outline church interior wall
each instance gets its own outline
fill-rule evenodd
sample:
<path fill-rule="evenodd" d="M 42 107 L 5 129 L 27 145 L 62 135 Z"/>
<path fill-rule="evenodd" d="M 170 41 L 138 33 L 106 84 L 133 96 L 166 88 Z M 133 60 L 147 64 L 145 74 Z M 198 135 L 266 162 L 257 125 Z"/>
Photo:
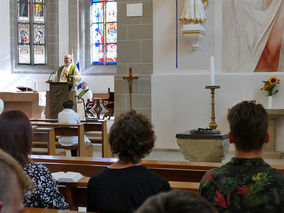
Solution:
<path fill-rule="evenodd" d="M 284 73 L 253 73 L 253 71 L 244 73 L 229 73 L 222 69 L 222 52 L 226 51 L 226 47 L 222 48 L 222 1 L 210 1 L 206 11 L 208 20 L 205 25 L 206 29 L 206 33 L 198 50 L 194 52 L 191 51 L 191 47 L 179 32 L 179 52 L 179 68 L 176 68 L 175 1 L 166 0 L 154 0 L 153 5 L 153 64 L 152 87 L 152 121 L 154 125 L 157 136 L 156 148 L 167 149 L 178 149 L 175 136 L 178 133 L 200 127 L 204 128 L 209 126 L 211 113 L 210 110 L 211 95 L 209 90 L 204 87 L 210 84 L 209 70 L 210 65 L 209 58 L 212 54 L 215 58 L 216 85 L 221 85 L 221 88 L 216 90 L 215 97 L 215 103 L 216 121 L 219 130 L 227 133 L 229 129 L 226 117 L 228 109 L 237 103 L 243 100 L 255 100 L 267 107 L 267 93 L 259 90 L 263 85 L 262 81 L 267 79 L 272 76 L 277 76 L 282 83 L 284 79 Z M 273 97 L 273 108 L 283 108 L 284 104 L 284 94 L 280 84 L 280 91 L 277 95 Z M 284 135 L 278 131 L 277 140 L 283 141 Z M 276 129 L 283 128 L 283 120 L 277 123 Z M 283 151 L 283 145 L 278 145 L 277 149 Z M 183 5 L 183 1 L 178 2 Z"/>
<path fill-rule="evenodd" d="M 37 84 L 38 90 L 42 92 L 49 90 L 48 84 L 44 83 L 48 78 L 50 74 L 25 74 L 27 73 L 20 74 L 12 73 L 11 52 L 11 47 L 10 43 L 11 39 L 10 32 L 10 0 L 2 0 L 0 10 L 0 19 L 2 23 L 1 29 L 0 40 L 0 63 L 1 65 L 0 70 L 1 78 L 0 91 L 17 91 L 16 86 L 27 86 L 33 88 L 35 81 Z M 66 15 L 68 11 L 63 9 L 69 4 L 68 0 L 63 1 L 59 0 L 61 9 L 59 13 L 57 12 L 59 16 L 61 30 L 59 34 L 59 42 L 56 49 L 58 50 L 57 57 L 59 64 L 63 64 L 63 54 L 69 51 L 69 39 L 65 38 L 70 36 L 69 35 L 68 25 L 69 21 Z M 82 81 L 86 81 L 93 92 L 101 93 L 102 92 L 106 92 L 109 87 L 113 92 L 114 88 L 114 77 L 111 75 L 106 76 L 100 75 L 96 76 L 84 75 L 82 77 Z M 49 11 L 51 14 L 57 11 Z"/>
<path fill-rule="evenodd" d="M 117 116 L 121 113 L 129 110 L 130 106 L 128 82 L 122 78 L 129 75 L 129 68 L 132 68 L 133 76 L 138 76 L 139 80 L 133 80 L 132 87 L 132 106 L 137 112 L 142 113 L 151 119 L 151 76 L 153 72 L 153 13 L 152 0 L 138 0 L 134 2 L 131 0 L 118 0 L 118 59 L 117 72 L 114 79 L 115 83 L 115 116 Z M 130 17 L 127 16 L 127 5 L 132 3 L 141 3 L 143 6 L 143 15 Z"/>

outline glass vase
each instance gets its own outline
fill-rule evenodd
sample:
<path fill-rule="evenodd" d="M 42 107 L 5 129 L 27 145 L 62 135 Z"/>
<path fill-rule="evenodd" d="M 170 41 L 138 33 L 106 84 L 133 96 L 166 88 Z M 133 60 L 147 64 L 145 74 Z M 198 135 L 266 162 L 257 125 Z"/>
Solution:
<path fill-rule="evenodd" d="M 272 96 L 268 96 L 268 103 L 267 107 L 268 109 L 272 109 L 273 107 L 273 100 Z"/>

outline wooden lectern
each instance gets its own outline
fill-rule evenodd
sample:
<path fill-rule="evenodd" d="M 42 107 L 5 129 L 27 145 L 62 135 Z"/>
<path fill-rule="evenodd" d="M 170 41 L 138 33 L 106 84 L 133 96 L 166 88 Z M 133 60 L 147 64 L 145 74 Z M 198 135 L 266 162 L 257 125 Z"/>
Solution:
<path fill-rule="evenodd" d="M 72 100 L 74 104 L 73 108 L 76 112 L 77 110 L 76 97 L 75 98 L 76 92 L 74 91 L 69 91 L 69 84 L 64 82 L 50 82 L 50 91 L 47 91 L 46 98 L 46 118 L 51 119 L 57 119 L 58 117 L 58 113 L 63 110 L 63 108 L 62 103 L 66 100 Z"/>

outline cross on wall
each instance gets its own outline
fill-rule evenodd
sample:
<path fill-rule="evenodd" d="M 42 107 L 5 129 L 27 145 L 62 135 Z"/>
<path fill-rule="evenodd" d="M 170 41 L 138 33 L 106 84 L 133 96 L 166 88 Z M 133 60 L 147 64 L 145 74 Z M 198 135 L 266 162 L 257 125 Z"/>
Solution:
<path fill-rule="evenodd" d="M 127 80 L 128 82 L 129 92 L 130 110 L 132 110 L 132 84 L 133 80 L 137 80 L 140 78 L 137 76 L 132 76 L 132 68 L 129 68 L 129 75 L 127 76 L 125 76 L 124 75 L 123 80 Z"/>

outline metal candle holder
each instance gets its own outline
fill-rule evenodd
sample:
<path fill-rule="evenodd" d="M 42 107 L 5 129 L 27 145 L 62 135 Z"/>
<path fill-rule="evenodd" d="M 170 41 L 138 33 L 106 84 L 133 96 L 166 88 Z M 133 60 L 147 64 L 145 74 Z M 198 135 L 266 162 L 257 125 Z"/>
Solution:
<path fill-rule="evenodd" d="M 212 90 L 211 91 L 211 122 L 209 123 L 209 127 L 212 129 L 216 129 L 217 127 L 217 125 L 215 121 L 215 99 L 214 101 L 215 97 L 214 98 L 215 94 L 215 89 L 219 89 L 221 87 L 219 86 L 207 86 L 204 88 Z"/>

